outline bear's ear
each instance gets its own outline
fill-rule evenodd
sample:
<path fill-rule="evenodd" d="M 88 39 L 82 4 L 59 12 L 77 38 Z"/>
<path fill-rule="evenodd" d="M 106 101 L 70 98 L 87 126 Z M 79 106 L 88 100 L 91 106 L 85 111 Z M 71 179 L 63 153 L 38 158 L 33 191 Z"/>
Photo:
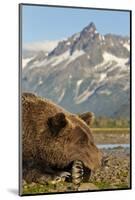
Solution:
<path fill-rule="evenodd" d="M 58 135 L 58 133 L 59 133 L 61 129 L 65 127 L 67 123 L 66 117 L 64 113 L 57 113 L 57 114 L 49 118 L 48 119 L 47 123 L 49 128 L 51 132 L 54 136 Z"/>
<path fill-rule="evenodd" d="M 83 121 L 86 121 L 84 122 L 88 125 L 91 125 L 95 117 L 94 113 L 90 112 L 86 112 L 78 115 Z"/>

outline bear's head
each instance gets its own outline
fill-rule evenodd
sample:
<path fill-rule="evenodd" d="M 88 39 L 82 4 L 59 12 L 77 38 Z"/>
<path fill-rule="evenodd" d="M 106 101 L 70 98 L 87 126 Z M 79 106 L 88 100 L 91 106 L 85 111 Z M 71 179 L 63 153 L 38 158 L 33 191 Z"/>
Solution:
<path fill-rule="evenodd" d="M 75 115 L 68 113 L 60 112 L 51 117 L 48 118 L 47 123 L 47 124 L 49 131 L 48 131 L 51 136 L 51 143 L 48 141 L 49 148 L 51 152 L 50 151 L 49 155 L 51 158 L 51 164 L 56 165 L 59 167 L 64 167 L 69 164 L 75 160 L 79 160 L 83 162 L 84 166 L 90 169 L 90 170 L 94 170 L 100 166 L 101 164 L 102 158 L 102 154 L 99 149 L 98 149 L 94 143 L 94 140 L 89 126 L 91 123 L 93 116 L 93 114 L 89 112 L 88 113 L 84 113 L 81 115 Z"/>

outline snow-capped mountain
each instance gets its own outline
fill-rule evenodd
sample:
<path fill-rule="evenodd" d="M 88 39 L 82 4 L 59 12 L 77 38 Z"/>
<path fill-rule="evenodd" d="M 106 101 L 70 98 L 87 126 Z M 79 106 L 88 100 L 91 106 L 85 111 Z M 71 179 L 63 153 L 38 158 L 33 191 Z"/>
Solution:
<path fill-rule="evenodd" d="M 72 112 L 79 113 L 79 112 L 92 111 L 98 116 L 102 115 L 118 117 L 125 117 L 129 118 L 130 106 L 130 55 L 130 38 L 111 34 L 102 35 L 98 32 L 94 23 L 91 23 L 81 31 L 64 40 L 60 41 L 55 48 L 48 52 L 42 51 L 36 53 L 33 58 L 27 61 L 23 69 L 22 80 L 22 91 L 31 91 L 35 92 L 39 95 L 51 99 Z"/>

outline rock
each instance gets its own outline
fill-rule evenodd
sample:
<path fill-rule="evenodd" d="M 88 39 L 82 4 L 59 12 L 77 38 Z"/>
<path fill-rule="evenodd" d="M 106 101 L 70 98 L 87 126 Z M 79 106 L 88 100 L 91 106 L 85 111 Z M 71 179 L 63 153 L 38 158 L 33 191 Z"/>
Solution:
<path fill-rule="evenodd" d="M 22 184 L 24 186 L 28 183 L 23 179 Z"/>
<path fill-rule="evenodd" d="M 29 187 L 33 187 L 37 185 L 36 184 L 35 182 L 31 182 L 33 183 L 29 184 Z"/>

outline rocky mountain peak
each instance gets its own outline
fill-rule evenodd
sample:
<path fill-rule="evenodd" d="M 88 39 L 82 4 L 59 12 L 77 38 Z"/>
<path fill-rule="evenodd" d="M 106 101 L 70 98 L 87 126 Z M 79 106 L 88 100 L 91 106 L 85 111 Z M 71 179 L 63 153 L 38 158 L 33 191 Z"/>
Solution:
<path fill-rule="evenodd" d="M 99 35 L 96 28 L 95 24 L 92 22 L 90 23 L 85 27 L 84 28 L 81 32 L 75 34 L 65 40 L 64 40 L 60 42 L 59 42 L 58 46 L 50 53 L 50 56 L 59 55 L 62 53 L 66 52 L 68 49 L 72 55 L 74 51 L 79 50 L 85 49 L 89 43 L 91 41 L 95 40 L 97 35 Z"/>
<path fill-rule="evenodd" d="M 81 32 L 80 37 L 80 39 L 86 38 L 85 39 L 87 38 L 88 39 L 93 39 L 98 32 L 97 31 L 95 24 L 92 22 L 90 24 L 85 27 L 84 28 Z"/>
<path fill-rule="evenodd" d="M 82 32 L 94 33 L 92 34 L 94 34 L 96 30 L 96 27 L 94 23 L 92 21 L 89 25 L 84 28 Z"/>

